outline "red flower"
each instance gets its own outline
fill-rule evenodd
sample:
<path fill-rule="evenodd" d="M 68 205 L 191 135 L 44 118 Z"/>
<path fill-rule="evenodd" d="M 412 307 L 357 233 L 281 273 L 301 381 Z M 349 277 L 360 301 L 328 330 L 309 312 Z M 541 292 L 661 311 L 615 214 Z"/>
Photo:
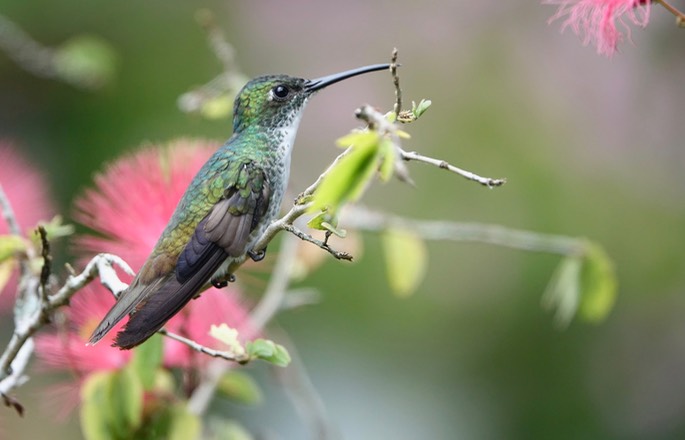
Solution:
<path fill-rule="evenodd" d="M 8 141 L 0 139 L 0 184 L 11 205 L 18 223 L 25 235 L 42 220 L 49 221 L 54 215 L 55 211 L 50 197 L 47 190 L 47 185 L 40 172 L 17 152 L 16 148 Z M 0 310 L 5 310 L 11 308 L 15 298 L 14 294 L 16 289 L 16 270 L 14 272 L 5 286 L 0 283 Z M 0 215 L 0 235 L 9 234 L 9 229 L 4 219 Z M 0 278 L 4 277 L 1 272 Z M 4 269 L 0 267 L 0 272 Z"/>
<path fill-rule="evenodd" d="M 592 44 L 596 46 L 599 54 L 611 56 L 617 51 L 617 47 L 624 37 L 621 31 L 617 28 L 617 24 L 623 27 L 629 39 L 631 35 L 630 29 L 626 20 L 644 28 L 649 21 L 651 1 L 647 0 L 543 0 L 543 4 L 554 4 L 559 5 L 558 11 L 549 21 L 550 23 L 563 17 L 565 18 L 561 27 L 562 31 L 569 27 L 582 39 L 584 45 Z"/>

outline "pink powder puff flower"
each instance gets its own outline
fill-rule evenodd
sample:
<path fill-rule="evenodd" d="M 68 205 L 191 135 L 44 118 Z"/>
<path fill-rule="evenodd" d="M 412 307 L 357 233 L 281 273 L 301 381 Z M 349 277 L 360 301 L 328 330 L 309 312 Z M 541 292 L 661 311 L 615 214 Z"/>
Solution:
<path fill-rule="evenodd" d="M 75 201 L 75 218 L 100 235 L 84 235 L 74 238 L 75 248 L 84 255 L 84 262 L 101 251 L 119 255 L 136 271 L 140 269 L 155 244 L 186 188 L 198 170 L 218 147 L 216 143 L 202 141 L 178 140 L 164 147 L 150 146 L 116 161 L 95 177 L 95 188 L 88 190 Z M 73 302 L 68 315 L 77 322 L 77 330 L 72 329 L 67 338 L 56 335 L 42 338 L 41 347 L 47 354 L 42 356 L 47 367 L 89 372 L 120 367 L 128 362 L 131 352 L 115 349 L 110 346 L 118 330 L 123 326 L 123 321 L 95 346 L 84 346 L 90 333 L 114 302 L 110 292 L 98 285 L 80 302 Z M 197 300 L 192 301 L 165 326 L 168 330 L 210 347 L 220 348 L 219 343 L 208 335 L 211 324 L 226 323 L 247 333 L 247 312 L 234 285 L 220 290 L 210 288 Z M 185 367 L 202 365 L 208 357 L 193 351 L 180 342 L 164 338 L 164 364 L 168 367 Z M 83 303 L 87 300 L 97 304 Z M 98 296 L 97 301 L 89 296 Z"/>
<path fill-rule="evenodd" d="M 582 40 L 584 45 L 592 44 L 596 46 L 599 54 L 611 57 L 617 50 L 617 46 L 623 40 L 623 35 L 617 27 L 617 23 L 623 27 L 629 39 L 631 35 L 630 29 L 624 18 L 636 25 L 645 28 L 649 20 L 651 0 L 543 0 L 543 4 L 554 4 L 560 6 L 555 15 L 550 18 L 549 23 L 561 18 L 565 17 L 561 27 L 562 32 L 569 26 Z"/>
<path fill-rule="evenodd" d="M 17 149 L 9 141 L 0 139 L 0 184 L 12 208 L 20 228 L 25 235 L 42 220 L 48 221 L 55 215 L 55 210 L 47 189 L 48 185 L 39 171 L 25 158 L 20 155 Z M 0 312 L 11 308 L 15 298 L 14 294 L 17 286 L 17 274 L 15 269 L 4 287 L 0 286 Z M 5 220 L 0 215 L 0 235 L 9 234 L 9 228 Z"/>
<path fill-rule="evenodd" d="M 70 306 L 65 308 L 66 326 L 54 333 L 42 333 L 36 339 L 36 352 L 44 367 L 59 370 L 69 371 L 80 377 L 92 372 L 113 370 L 118 369 L 126 365 L 134 352 L 114 349 L 110 346 L 114 341 L 114 335 L 124 326 L 121 322 L 95 346 L 86 346 L 90 334 L 98 324 L 100 319 L 113 305 L 115 301 L 110 292 L 97 282 L 93 282 L 75 295 L 71 300 Z"/>
<path fill-rule="evenodd" d="M 65 420 L 78 405 L 81 382 L 92 372 L 113 370 L 121 368 L 127 364 L 132 356 L 133 352 L 113 349 L 109 346 L 114 342 L 114 335 L 124 326 L 121 322 L 96 346 L 86 346 L 90 334 L 98 324 L 100 317 L 104 315 L 114 303 L 114 298 L 108 290 L 98 283 L 94 282 L 84 288 L 73 297 L 69 307 L 64 308 L 66 327 L 53 333 L 41 333 L 36 338 L 36 352 L 40 370 L 56 370 L 71 373 L 77 380 L 70 382 L 59 382 L 46 389 L 45 404 L 51 414 L 55 414 L 57 420 Z"/>

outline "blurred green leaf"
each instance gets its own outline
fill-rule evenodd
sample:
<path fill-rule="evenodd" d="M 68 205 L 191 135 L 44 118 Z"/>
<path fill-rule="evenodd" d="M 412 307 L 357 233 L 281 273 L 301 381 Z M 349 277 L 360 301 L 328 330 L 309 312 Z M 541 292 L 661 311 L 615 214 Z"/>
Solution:
<path fill-rule="evenodd" d="M 405 297 L 413 293 L 424 278 L 427 266 L 428 258 L 425 243 L 419 236 L 409 230 L 395 228 L 384 231 L 382 235 L 382 243 L 386 264 L 388 282 L 393 292 L 398 296 Z"/>
<path fill-rule="evenodd" d="M 135 431 L 139 428 L 142 421 L 143 389 L 141 382 L 131 369 L 126 368 L 117 371 L 93 373 L 86 380 L 81 389 L 81 426 L 86 440 L 102 440 L 132 438 Z"/>
<path fill-rule="evenodd" d="M 210 336 L 218 340 L 227 346 L 228 346 L 230 351 L 237 356 L 241 356 L 245 354 L 245 349 L 238 339 L 238 331 L 230 327 L 227 324 L 223 323 L 219 326 L 211 325 L 210 330 Z"/>
<path fill-rule="evenodd" d="M 22 253 L 26 252 L 27 247 L 27 243 L 22 237 L 15 235 L 0 235 L 0 263 L 5 261 L 13 257 L 18 253 Z"/>
<path fill-rule="evenodd" d="M 200 108 L 201 115 L 206 118 L 212 120 L 228 118 L 232 113 L 233 107 L 233 102 L 235 98 L 235 94 L 228 93 L 224 93 L 217 96 L 205 100 Z"/>
<path fill-rule="evenodd" d="M 211 417 L 208 422 L 208 434 L 203 437 L 207 440 L 253 440 L 254 438 L 240 423 L 234 420 L 216 417 Z"/>
<path fill-rule="evenodd" d="M 262 339 L 258 339 L 247 343 L 246 346 L 247 351 L 251 358 L 261 359 L 277 366 L 286 367 L 291 361 L 290 355 L 284 347 L 269 340 Z"/>
<path fill-rule="evenodd" d="M 580 316 L 587 321 L 592 322 L 598 322 L 604 319 L 612 308 L 616 300 L 618 284 L 613 262 L 601 246 L 592 242 L 587 242 L 585 248 L 586 249 L 580 274 L 580 282 L 582 294 L 580 305 Z"/>
<path fill-rule="evenodd" d="M 387 138 L 383 138 L 380 142 L 380 147 L 379 147 L 381 158 L 381 163 L 379 169 L 380 179 L 385 182 L 389 181 L 394 174 L 395 168 L 395 162 L 397 159 L 397 153 L 394 143 Z"/>
<path fill-rule="evenodd" d="M 338 142 L 345 140 L 355 140 L 360 143 L 355 143 L 349 153 L 340 159 L 334 167 L 330 170 L 314 193 L 312 211 L 317 211 L 326 208 L 335 211 L 346 202 L 355 200 L 360 197 L 377 168 L 378 148 L 380 138 L 375 132 L 356 132 L 341 138 Z"/>
<path fill-rule="evenodd" d="M 72 235 L 74 233 L 75 229 L 74 225 L 70 224 L 64 222 L 62 217 L 58 215 L 54 217 L 48 222 L 39 222 L 45 228 L 47 235 L 48 239 L 52 241 L 53 239 L 61 238 Z M 37 245 L 41 244 L 38 234 L 32 234 Z"/>
<path fill-rule="evenodd" d="M 238 402 L 249 405 L 259 404 L 263 398 L 262 392 L 257 383 L 250 375 L 239 371 L 229 371 L 222 376 L 218 384 L 218 390 L 226 397 Z"/>
<path fill-rule="evenodd" d="M 168 393 L 166 394 L 173 393 L 176 389 L 176 383 L 173 374 L 169 371 L 163 368 L 158 368 L 155 375 L 154 382 L 152 389 L 159 393 L 163 394 Z"/>
<path fill-rule="evenodd" d="M 80 411 L 81 429 L 86 440 L 108 440 L 114 438 L 110 425 L 107 406 L 108 404 L 108 390 L 113 372 L 99 372 L 91 375 L 85 380 L 81 388 L 81 406 Z"/>
<path fill-rule="evenodd" d="M 549 308 L 556 308 L 555 320 L 562 327 L 566 327 L 577 313 L 585 320 L 591 322 L 598 322 L 605 318 L 615 303 L 617 292 L 617 280 L 612 261 L 600 245 L 586 240 L 583 244 L 583 251 L 581 255 L 567 257 L 562 260 L 552 277 L 543 296 L 543 305 Z"/>
<path fill-rule="evenodd" d="M 347 234 L 346 230 L 337 228 L 338 220 L 337 215 L 332 214 L 330 210 L 324 209 L 316 215 L 309 220 L 307 224 L 310 228 L 318 230 L 328 231 L 336 235 L 341 238 L 344 238 Z"/>
<path fill-rule="evenodd" d="M 183 401 L 179 401 L 172 403 L 167 399 L 161 399 L 157 398 L 151 408 L 147 408 L 146 419 L 144 425 L 131 437 L 125 438 L 152 440 L 191 440 L 200 439 L 201 429 L 201 423 L 200 418 L 196 415 L 189 413 L 187 409 L 187 402 Z"/>
<path fill-rule="evenodd" d="M 377 144 L 379 140 L 379 135 L 376 131 L 360 130 L 356 130 L 336 140 L 336 143 L 339 147 L 346 148 L 351 146 L 355 148 L 369 148 Z"/>
<path fill-rule="evenodd" d="M 5 287 L 9 280 L 16 263 L 12 260 L 8 260 L 0 262 L 0 294 L 2 294 Z"/>
<path fill-rule="evenodd" d="M 197 415 L 189 413 L 185 404 L 180 403 L 173 406 L 170 413 L 171 417 L 168 435 L 160 438 L 171 440 L 191 440 L 200 438 L 201 428 L 201 420 Z"/>
<path fill-rule="evenodd" d="M 568 256 L 561 261 L 551 278 L 542 299 L 543 306 L 548 309 L 555 308 L 555 320 L 560 327 L 566 327 L 570 323 L 577 311 L 580 298 L 580 288 L 579 279 L 582 260 L 580 256 Z"/>
<path fill-rule="evenodd" d="M 145 390 L 149 390 L 153 389 L 155 384 L 157 371 L 161 365 L 163 353 L 163 343 L 161 335 L 155 334 L 145 342 L 134 349 L 133 357 L 129 365 L 140 380 Z"/>
<path fill-rule="evenodd" d="M 115 75 L 117 57 L 114 48 L 102 38 L 90 35 L 80 35 L 66 41 L 56 50 L 55 59 L 55 67 L 59 76 L 64 80 L 79 86 L 93 89 L 102 87 L 111 82 Z"/>

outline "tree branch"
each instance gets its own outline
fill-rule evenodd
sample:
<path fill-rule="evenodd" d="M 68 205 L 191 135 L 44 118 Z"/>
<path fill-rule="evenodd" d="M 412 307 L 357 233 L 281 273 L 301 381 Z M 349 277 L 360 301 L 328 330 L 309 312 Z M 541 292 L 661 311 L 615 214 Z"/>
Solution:
<path fill-rule="evenodd" d="M 426 240 L 479 242 L 528 251 L 544 252 L 562 255 L 581 255 L 584 249 L 582 239 L 562 235 L 546 234 L 508 228 L 500 225 L 443 221 L 420 220 L 407 218 L 372 210 L 359 206 L 348 206 L 341 214 L 340 223 L 351 229 L 366 231 L 378 232 L 393 228 L 398 228 L 410 230 Z"/>
<path fill-rule="evenodd" d="M 17 220 L 9 199 L 3 189 L 0 183 L 0 210 L 2 217 L 5 221 L 7 223 L 9 232 L 14 235 L 21 236 L 22 232 Z"/>
<path fill-rule="evenodd" d="M 35 277 L 30 277 L 30 283 L 24 286 L 25 291 L 24 300 L 15 307 L 15 328 L 11 339 L 0 357 L 0 395 L 7 397 L 9 392 L 21 385 L 27 380 L 24 372 L 34 348 L 32 337 L 49 319 L 51 313 L 56 309 L 68 303 L 73 295 L 99 275 L 102 283 L 117 296 L 126 285 L 119 280 L 113 268 L 115 264 L 128 273 L 133 274 L 129 266 L 118 257 L 110 254 L 99 254 L 92 259 L 80 274 L 69 277 L 63 287 L 44 301 L 39 300 L 38 291 L 39 278 Z"/>

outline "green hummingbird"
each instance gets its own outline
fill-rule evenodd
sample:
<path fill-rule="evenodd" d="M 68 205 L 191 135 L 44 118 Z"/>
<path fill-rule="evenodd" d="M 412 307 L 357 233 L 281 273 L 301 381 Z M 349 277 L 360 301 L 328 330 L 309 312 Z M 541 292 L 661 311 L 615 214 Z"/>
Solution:
<path fill-rule="evenodd" d="M 89 344 L 95 344 L 127 315 L 131 315 L 124 329 L 117 334 L 113 345 L 125 349 L 133 348 L 149 338 L 177 313 L 210 282 L 217 287 L 225 286 L 233 272 L 248 256 L 257 261 L 265 255 L 252 248 L 270 222 L 277 216 L 288 181 L 292 149 L 299 123 L 307 102 L 314 93 L 332 84 L 357 75 L 388 69 L 390 64 L 376 64 L 311 80 L 283 75 L 271 75 L 258 77 L 248 82 L 236 96 L 233 111 L 233 133 L 229 140 L 210 157 L 190 183 L 153 250 L 131 284 L 120 296 L 90 337 Z"/>

